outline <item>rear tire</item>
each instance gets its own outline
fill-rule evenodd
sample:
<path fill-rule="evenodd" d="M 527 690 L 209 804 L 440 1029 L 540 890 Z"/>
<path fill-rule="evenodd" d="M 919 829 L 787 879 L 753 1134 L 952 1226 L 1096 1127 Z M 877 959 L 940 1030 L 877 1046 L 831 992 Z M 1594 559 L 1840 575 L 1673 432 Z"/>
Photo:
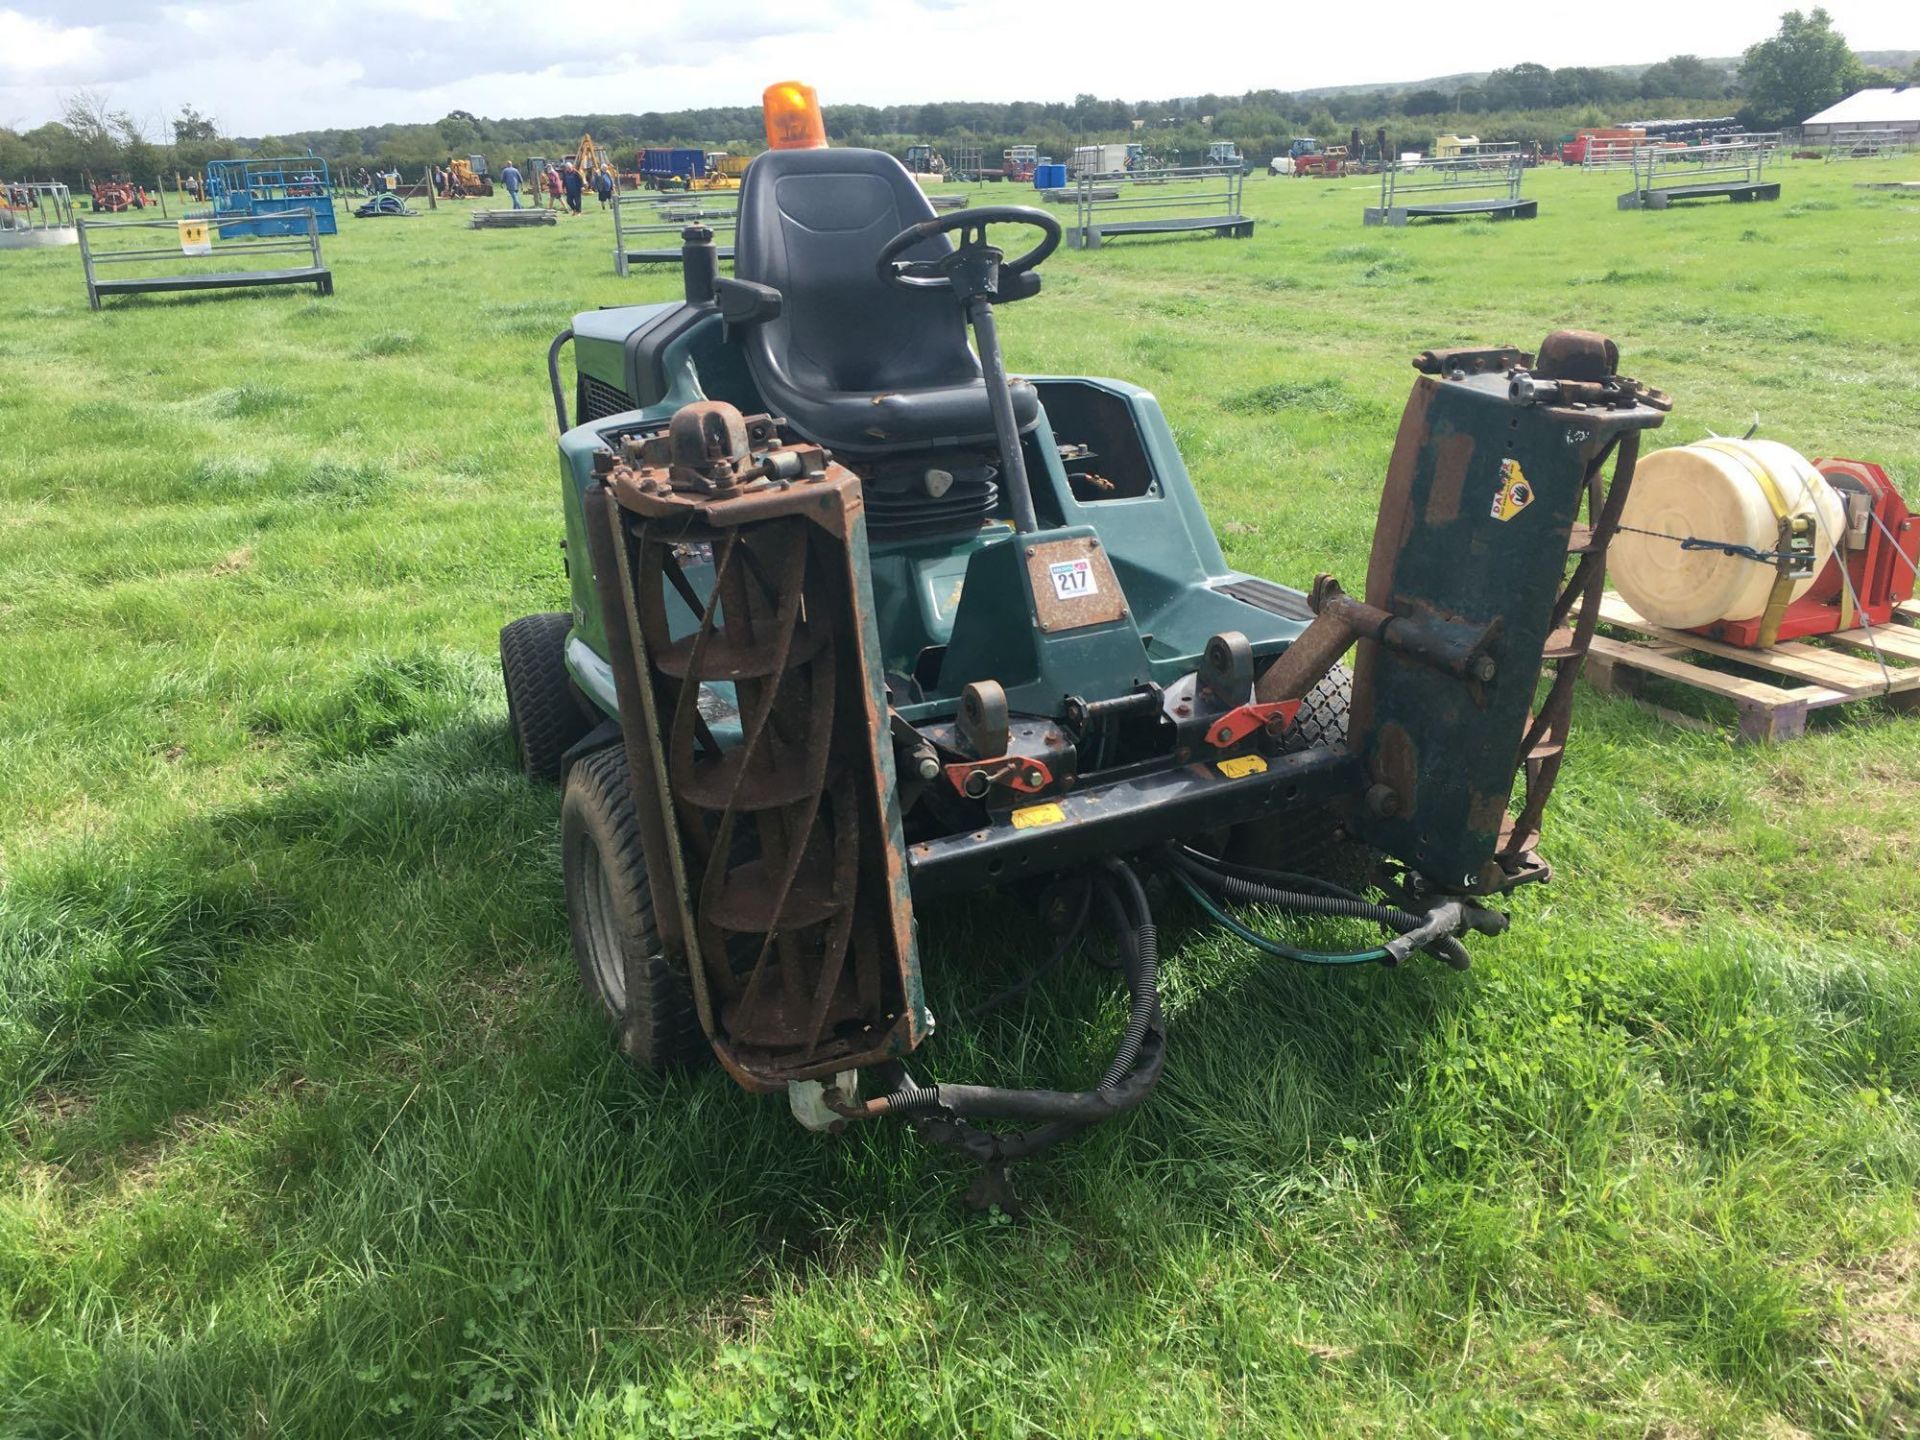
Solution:
<path fill-rule="evenodd" d="M 559 781 L 565 752 L 588 733 L 591 725 L 574 698 L 564 656 L 572 618 L 565 613 L 551 612 L 522 617 L 500 631 L 501 666 L 508 705 L 509 725 L 523 773 L 533 780 Z"/>
<path fill-rule="evenodd" d="M 1375 860 L 1367 846 L 1347 836 L 1345 811 L 1332 804 L 1320 804 L 1275 819 L 1253 822 L 1236 828 L 1229 839 L 1225 857 L 1239 864 L 1315 876 L 1354 891 L 1364 890 L 1374 882 Z M 1345 745 L 1353 683 L 1348 667 L 1337 664 L 1306 693 L 1282 747 L 1283 753 Z"/>
<path fill-rule="evenodd" d="M 616 744 L 580 759 L 568 772 L 561 810 L 562 865 L 573 946 L 584 988 L 614 1024 L 622 1053 L 639 1068 L 656 1071 L 695 1063 L 710 1054 L 697 1014 L 689 976 L 664 957 L 656 923 L 653 899 L 640 840 L 639 819 L 630 795 L 625 748 Z"/>

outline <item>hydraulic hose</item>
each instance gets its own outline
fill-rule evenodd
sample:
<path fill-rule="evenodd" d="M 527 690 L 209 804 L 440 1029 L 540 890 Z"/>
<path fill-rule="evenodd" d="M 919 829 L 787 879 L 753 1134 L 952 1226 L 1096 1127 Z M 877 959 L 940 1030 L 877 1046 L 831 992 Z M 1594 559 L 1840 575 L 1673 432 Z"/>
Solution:
<path fill-rule="evenodd" d="M 1177 856 L 1174 862 L 1178 869 L 1205 884 L 1226 899 L 1238 903 L 1263 903 L 1314 915 L 1367 920 L 1402 931 L 1412 930 L 1425 923 L 1425 917 L 1397 909 L 1343 896 L 1311 894 L 1260 884 L 1214 870 Z"/>
<path fill-rule="evenodd" d="M 1185 844 L 1172 852 L 1175 857 L 1186 859 L 1210 871 L 1233 875 L 1240 878 L 1281 888 L 1296 888 L 1334 895 L 1351 900 L 1363 900 L 1363 896 L 1324 877 L 1243 865 L 1212 856 Z"/>
<path fill-rule="evenodd" d="M 1108 857 L 1103 867 L 1119 881 L 1132 905 L 1130 937 L 1135 952 L 1127 968 L 1132 1003 L 1128 1026 L 1114 1059 L 1098 1088 L 1103 1092 L 1115 1089 L 1133 1068 L 1149 1032 L 1159 1027 L 1157 934 L 1144 889 L 1133 870 L 1118 858 Z"/>
<path fill-rule="evenodd" d="M 1330 882 L 1289 872 L 1265 871 L 1204 859 L 1188 848 L 1169 854 L 1178 877 L 1189 884 L 1196 882 L 1226 901 L 1267 905 L 1325 917 L 1367 920 L 1395 931 L 1400 939 L 1381 948 L 1388 963 L 1397 963 L 1415 949 L 1425 949 L 1453 968 L 1467 969 L 1470 957 L 1451 932 L 1466 918 L 1443 907 L 1430 916 L 1370 902 Z M 1266 876 L 1292 883 L 1314 884 L 1335 893 L 1325 895 L 1305 893 L 1247 879 L 1246 875 Z"/>
<path fill-rule="evenodd" d="M 1305 964 L 1335 966 L 1390 962 L 1392 957 L 1386 949 L 1378 947 L 1354 952 L 1322 952 L 1297 949 L 1272 940 L 1248 928 L 1223 909 L 1183 870 L 1175 870 L 1175 878 L 1195 901 L 1218 923 L 1263 953 Z"/>
<path fill-rule="evenodd" d="M 1129 1111 L 1142 1102 L 1158 1081 L 1165 1059 L 1159 1009 L 1157 936 L 1144 888 L 1128 865 L 1110 858 L 1093 882 L 1108 913 L 1125 963 L 1131 1000 L 1127 1029 L 1103 1078 L 1094 1089 L 1081 1091 L 1036 1090 L 946 1083 L 923 1085 L 908 1080 L 899 1089 L 843 1110 L 851 1119 L 901 1113 L 921 1124 L 932 1140 L 993 1164 L 1020 1157 L 1101 1120 Z M 967 1122 L 974 1120 L 1020 1120 L 1041 1122 L 1038 1128 L 1009 1135 L 980 1131 Z"/>

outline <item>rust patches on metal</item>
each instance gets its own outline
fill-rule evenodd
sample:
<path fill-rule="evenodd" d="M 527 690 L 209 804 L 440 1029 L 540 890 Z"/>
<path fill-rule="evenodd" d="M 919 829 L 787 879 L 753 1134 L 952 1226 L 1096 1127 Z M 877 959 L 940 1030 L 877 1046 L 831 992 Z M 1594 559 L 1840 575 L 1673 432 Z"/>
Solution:
<path fill-rule="evenodd" d="M 1393 815 L 1410 819 L 1416 812 L 1418 800 L 1418 751 L 1408 732 L 1396 722 L 1381 726 L 1371 760 L 1371 777 L 1375 784 L 1386 786 L 1394 797 Z"/>
<path fill-rule="evenodd" d="M 1425 376 L 1462 375 L 1501 372 L 1525 364 L 1530 358 L 1526 353 L 1512 347 L 1483 348 L 1469 347 L 1447 347 L 1427 350 L 1413 358 L 1412 365 Z"/>
<path fill-rule="evenodd" d="M 1471 435 L 1459 433 L 1440 438 L 1434 448 L 1435 456 L 1434 478 L 1429 492 L 1424 514 L 1425 522 L 1430 526 L 1448 523 L 1458 518 L 1462 493 L 1475 449 L 1475 442 Z"/>
<path fill-rule="evenodd" d="M 918 1043 L 922 1013 L 890 748 L 872 740 L 887 729 L 866 656 L 876 641 L 862 596 L 865 579 L 859 480 L 812 446 L 781 446 L 770 424 L 714 402 L 683 407 L 665 434 L 629 447 L 606 477 L 635 551 L 631 585 L 654 746 L 662 760 L 665 801 L 679 849 L 679 895 L 690 917 L 703 1020 L 725 1067 L 743 1084 L 762 1090 L 898 1056 Z M 739 735 L 723 744 L 710 712 L 720 685 L 731 687 Z M 690 554 L 712 556 L 711 588 L 703 595 L 686 571 Z M 674 596 L 699 618 L 691 633 L 675 635 L 668 620 Z"/>
<path fill-rule="evenodd" d="M 1619 355 L 1617 344 L 1599 332 L 1579 330 L 1561 330 L 1550 333 L 1542 343 L 1531 367 L 1532 373 L 1539 378 L 1601 385 L 1617 374 Z"/>
<path fill-rule="evenodd" d="M 1058 633 L 1115 621 L 1126 615 L 1126 600 L 1107 555 L 1095 537 L 1072 537 L 1027 547 L 1026 560 L 1039 628 L 1046 633 Z"/>
<path fill-rule="evenodd" d="M 1366 602 L 1382 608 L 1390 608 L 1392 562 L 1408 545 L 1414 526 L 1411 498 L 1429 429 L 1428 416 L 1438 383 L 1424 375 L 1416 381 L 1403 413 L 1389 463 L 1369 561 Z"/>

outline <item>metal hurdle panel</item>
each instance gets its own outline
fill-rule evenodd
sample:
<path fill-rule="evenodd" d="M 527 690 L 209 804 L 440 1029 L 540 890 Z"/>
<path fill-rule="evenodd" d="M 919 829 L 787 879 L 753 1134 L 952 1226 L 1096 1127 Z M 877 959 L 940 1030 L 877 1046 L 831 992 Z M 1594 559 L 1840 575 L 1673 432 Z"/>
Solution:
<path fill-rule="evenodd" d="M 317 215 L 312 211 L 283 211 L 274 216 L 279 221 L 303 223 L 305 234 L 231 238 L 218 235 L 219 222 L 211 217 L 183 220 L 101 221 L 78 217 L 78 236 L 90 307 L 98 312 L 104 296 L 143 293 L 176 293 L 200 290 L 312 284 L 321 297 L 333 294 L 332 273 L 323 263 Z M 153 267 L 166 262 L 214 266 L 291 254 L 305 255 L 308 263 L 297 265 L 276 264 L 256 269 L 211 268 L 156 272 Z M 184 247 L 185 226 L 199 225 L 209 247 L 205 255 L 190 252 Z M 134 231 L 165 231 L 178 237 L 172 246 L 140 245 Z M 146 273 L 101 275 L 102 267 L 139 264 Z"/>
<path fill-rule="evenodd" d="M 1665 209 L 1675 201 L 1724 197 L 1737 202 L 1778 199 L 1781 183 L 1764 178 L 1768 149 L 1762 144 L 1733 143 L 1678 147 L 1645 146 L 1635 155 L 1634 188 L 1617 198 L 1618 209 Z"/>
<path fill-rule="evenodd" d="M 1255 221 L 1243 212 L 1244 173 L 1241 167 L 1216 165 L 1098 173 L 1084 172 L 1075 178 L 1075 219 L 1066 236 L 1071 249 L 1095 249 L 1115 237 L 1164 234 L 1210 234 L 1241 238 L 1252 235 Z"/>
<path fill-rule="evenodd" d="M 1536 218 L 1539 202 L 1521 195 L 1524 159 L 1517 151 L 1486 159 L 1475 155 L 1410 163 L 1399 161 L 1382 166 L 1380 205 L 1364 209 L 1363 224 L 1402 226 L 1417 218 L 1454 219 L 1484 216 L 1496 219 Z"/>
<path fill-rule="evenodd" d="M 1907 154 L 1912 145 L 1912 135 L 1898 129 L 1887 128 L 1883 129 L 1864 129 L 1829 135 L 1826 150 L 1826 160 L 1845 160 L 1865 158 L 1883 158 Z"/>
<path fill-rule="evenodd" d="M 641 194 L 624 195 L 617 190 L 612 198 L 615 238 L 615 273 L 624 277 L 634 264 L 677 263 L 682 257 L 680 234 L 689 224 L 702 224 L 714 232 L 721 260 L 732 260 L 734 251 L 732 240 L 738 215 L 738 192 L 688 192 L 665 197 Z M 672 244 L 660 243 L 669 236 Z"/>
<path fill-rule="evenodd" d="M 0 182 L 0 249 L 26 249 L 77 244 L 79 240 L 76 216 L 69 188 L 60 182 Z"/>
<path fill-rule="evenodd" d="M 320 235 L 334 235 L 337 229 L 329 166 L 324 159 L 312 155 L 286 158 L 210 160 L 205 170 L 204 196 L 213 205 L 222 238 L 286 236 L 299 237 L 309 226 L 301 217 L 311 210 Z"/>
<path fill-rule="evenodd" d="M 1582 157 L 1580 169 L 1587 171 L 1611 171 L 1632 169 L 1637 151 L 1645 145 L 1644 140 L 1622 137 L 1595 138 L 1589 140 Z"/>

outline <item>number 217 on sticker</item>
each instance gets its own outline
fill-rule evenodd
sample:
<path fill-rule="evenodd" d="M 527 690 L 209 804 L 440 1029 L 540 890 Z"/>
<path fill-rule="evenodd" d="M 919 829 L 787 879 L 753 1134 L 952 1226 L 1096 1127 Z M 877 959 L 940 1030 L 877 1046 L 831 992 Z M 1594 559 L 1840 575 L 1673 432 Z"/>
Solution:
<path fill-rule="evenodd" d="M 1082 558 L 1049 564 L 1048 571 L 1056 599 L 1065 600 L 1098 594 L 1098 587 L 1090 560 Z"/>

